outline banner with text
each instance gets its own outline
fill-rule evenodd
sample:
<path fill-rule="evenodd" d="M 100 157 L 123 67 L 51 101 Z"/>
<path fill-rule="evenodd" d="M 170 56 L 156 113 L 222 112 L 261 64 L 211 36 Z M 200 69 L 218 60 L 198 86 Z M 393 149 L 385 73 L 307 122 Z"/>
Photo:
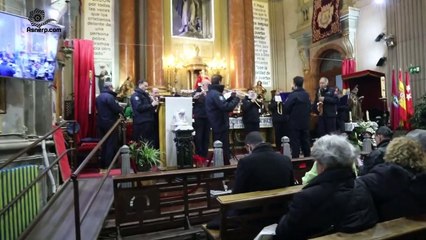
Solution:
<path fill-rule="evenodd" d="M 271 57 L 270 34 L 268 4 L 268 2 L 258 1 L 253 1 L 253 23 L 254 31 L 255 65 L 255 78 L 256 82 L 261 80 L 263 87 L 272 87 L 272 80 Z"/>
<path fill-rule="evenodd" d="M 113 70 L 115 65 L 114 58 L 115 60 L 114 53 L 115 49 L 114 44 L 114 0 L 84 0 L 84 11 L 83 9 L 84 16 L 83 27 L 84 31 L 83 35 L 85 39 L 93 40 L 94 44 L 94 57 L 95 65 L 96 87 L 97 94 L 103 87 L 103 82 L 113 80 L 115 86 L 119 81 L 112 79 L 112 68 Z"/>

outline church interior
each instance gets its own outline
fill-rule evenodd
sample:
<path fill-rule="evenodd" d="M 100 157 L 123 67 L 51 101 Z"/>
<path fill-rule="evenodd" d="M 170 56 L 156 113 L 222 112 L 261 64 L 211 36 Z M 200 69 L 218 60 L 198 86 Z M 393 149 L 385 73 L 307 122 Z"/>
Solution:
<path fill-rule="evenodd" d="M 415 190 L 426 186 L 426 19 L 426 2 L 421 0 L 0 0 L 0 239 L 349 239 L 426 239 L 426 197 Z M 332 191 L 321 182 L 327 177 L 340 180 L 344 171 L 350 183 L 340 181 Z M 342 215 L 354 209 L 364 210 L 362 218 L 353 213 L 358 228 Z M 272 173 L 282 167 L 284 160 L 290 169 L 289 183 L 282 183 L 287 173 Z M 330 205 L 324 195 L 327 191 L 335 203 Z M 316 194 L 311 205 L 302 203 Z M 366 193 L 360 197 L 359 182 Z M 313 216 L 295 218 L 296 213 Z M 314 191 L 315 184 L 322 186 L 321 191 Z M 395 190 L 375 193 L 395 186 Z M 255 167 L 256 157 L 263 163 Z M 396 176 L 397 169 L 406 169 Z"/>

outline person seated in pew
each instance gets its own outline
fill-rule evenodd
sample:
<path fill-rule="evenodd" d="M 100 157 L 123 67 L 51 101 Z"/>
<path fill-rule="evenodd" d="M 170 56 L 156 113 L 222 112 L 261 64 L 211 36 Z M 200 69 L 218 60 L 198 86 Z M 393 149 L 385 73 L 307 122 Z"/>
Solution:
<path fill-rule="evenodd" d="M 233 194 L 274 189 L 281 188 L 294 185 L 293 167 L 290 158 L 286 156 L 274 151 L 271 144 L 265 142 L 259 131 L 255 131 L 248 133 L 245 139 L 246 148 L 249 152 L 249 155 L 239 160 L 236 171 L 234 185 L 232 192 Z M 207 228 L 212 229 L 220 229 L 220 216 L 207 223 Z M 234 211 L 228 214 L 236 214 Z"/>
<path fill-rule="evenodd" d="M 381 126 L 376 130 L 375 137 L 374 137 L 377 145 L 376 149 L 369 153 L 363 161 L 363 166 L 360 167 L 359 175 L 364 175 L 368 173 L 373 167 L 379 164 L 384 162 L 383 158 L 387 147 L 392 138 L 393 134 L 393 132 L 389 127 L 385 126 Z"/>
<path fill-rule="evenodd" d="M 325 135 L 316 141 L 313 146 L 311 156 L 316 160 L 318 175 L 314 178 L 298 193 L 294 195 L 292 203 L 290 204 L 288 213 L 282 217 L 276 229 L 276 239 L 306 239 L 310 237 L 327 234 L 337 231 L 342 232 L 357 232 L 371 227 L 375 225 L 378 219 L 372 198 L 365 187 L 355 181 L 355 175 L 352 168 L 354 162 L 358 155 L 357 151 L 343 136 L 333 135 Z"/>
<path fill-rule="evenodd" d="M 399 137 L 392 140 L 388 146 L 384 157 L 385 162 L 374 167 L 369 173 L 358 178 L 358 181 L 364 183 L 370 192 L 374 200 L 379 216 L 379 221 L 385 221 L 402 217 L 408 217 L 426 213 L 426 160 L 425 153 L 418 142 L 412 139 L 405 137 Z"/>

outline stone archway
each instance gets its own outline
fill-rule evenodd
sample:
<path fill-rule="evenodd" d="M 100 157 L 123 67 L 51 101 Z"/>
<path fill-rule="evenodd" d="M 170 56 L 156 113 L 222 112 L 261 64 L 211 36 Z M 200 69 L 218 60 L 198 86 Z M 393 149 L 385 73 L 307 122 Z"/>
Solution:
<path fill-rule="evenodd" d="M 318 87 L 318 81 L 320 77 L 325 77 L 329 78 L 330 86 L 335 86 L 336 82 L 335 77 L 337 75 L 341 75 L 341 71 L 342 59 L 344 59 L 347 54 L 344 49 L 340 45 L 333 43 L 325 45 L 316 51 L 311 59 L 311 78 L 312 80 L 308 90 L 313 100 L 315 97 L 315 92 Z"/>

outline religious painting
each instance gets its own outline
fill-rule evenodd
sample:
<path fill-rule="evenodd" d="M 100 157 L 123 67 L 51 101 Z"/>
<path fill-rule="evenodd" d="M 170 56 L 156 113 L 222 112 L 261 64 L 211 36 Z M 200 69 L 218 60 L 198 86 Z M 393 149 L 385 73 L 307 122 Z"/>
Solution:
<path fill-rule="evenodd" d="M 171 28 L 172 36 L 174 37 L 191 38 L 195 39 L 214 40 L 214 0 L 172 0 L 171 3 Z"/>
<path fill-rule="evenodd" d="M 6 113 L 6 95 L 5 80 L 4 78 L 0 78 L 0 114 L 2 114 Z"/>
<path fill-rule="evenodd" d="M 339 0 L 314 0 L 313 5 L 312 30 L 312 42 L 314 43 L 337 33 L 341 33 L 340 25 Z"/>

